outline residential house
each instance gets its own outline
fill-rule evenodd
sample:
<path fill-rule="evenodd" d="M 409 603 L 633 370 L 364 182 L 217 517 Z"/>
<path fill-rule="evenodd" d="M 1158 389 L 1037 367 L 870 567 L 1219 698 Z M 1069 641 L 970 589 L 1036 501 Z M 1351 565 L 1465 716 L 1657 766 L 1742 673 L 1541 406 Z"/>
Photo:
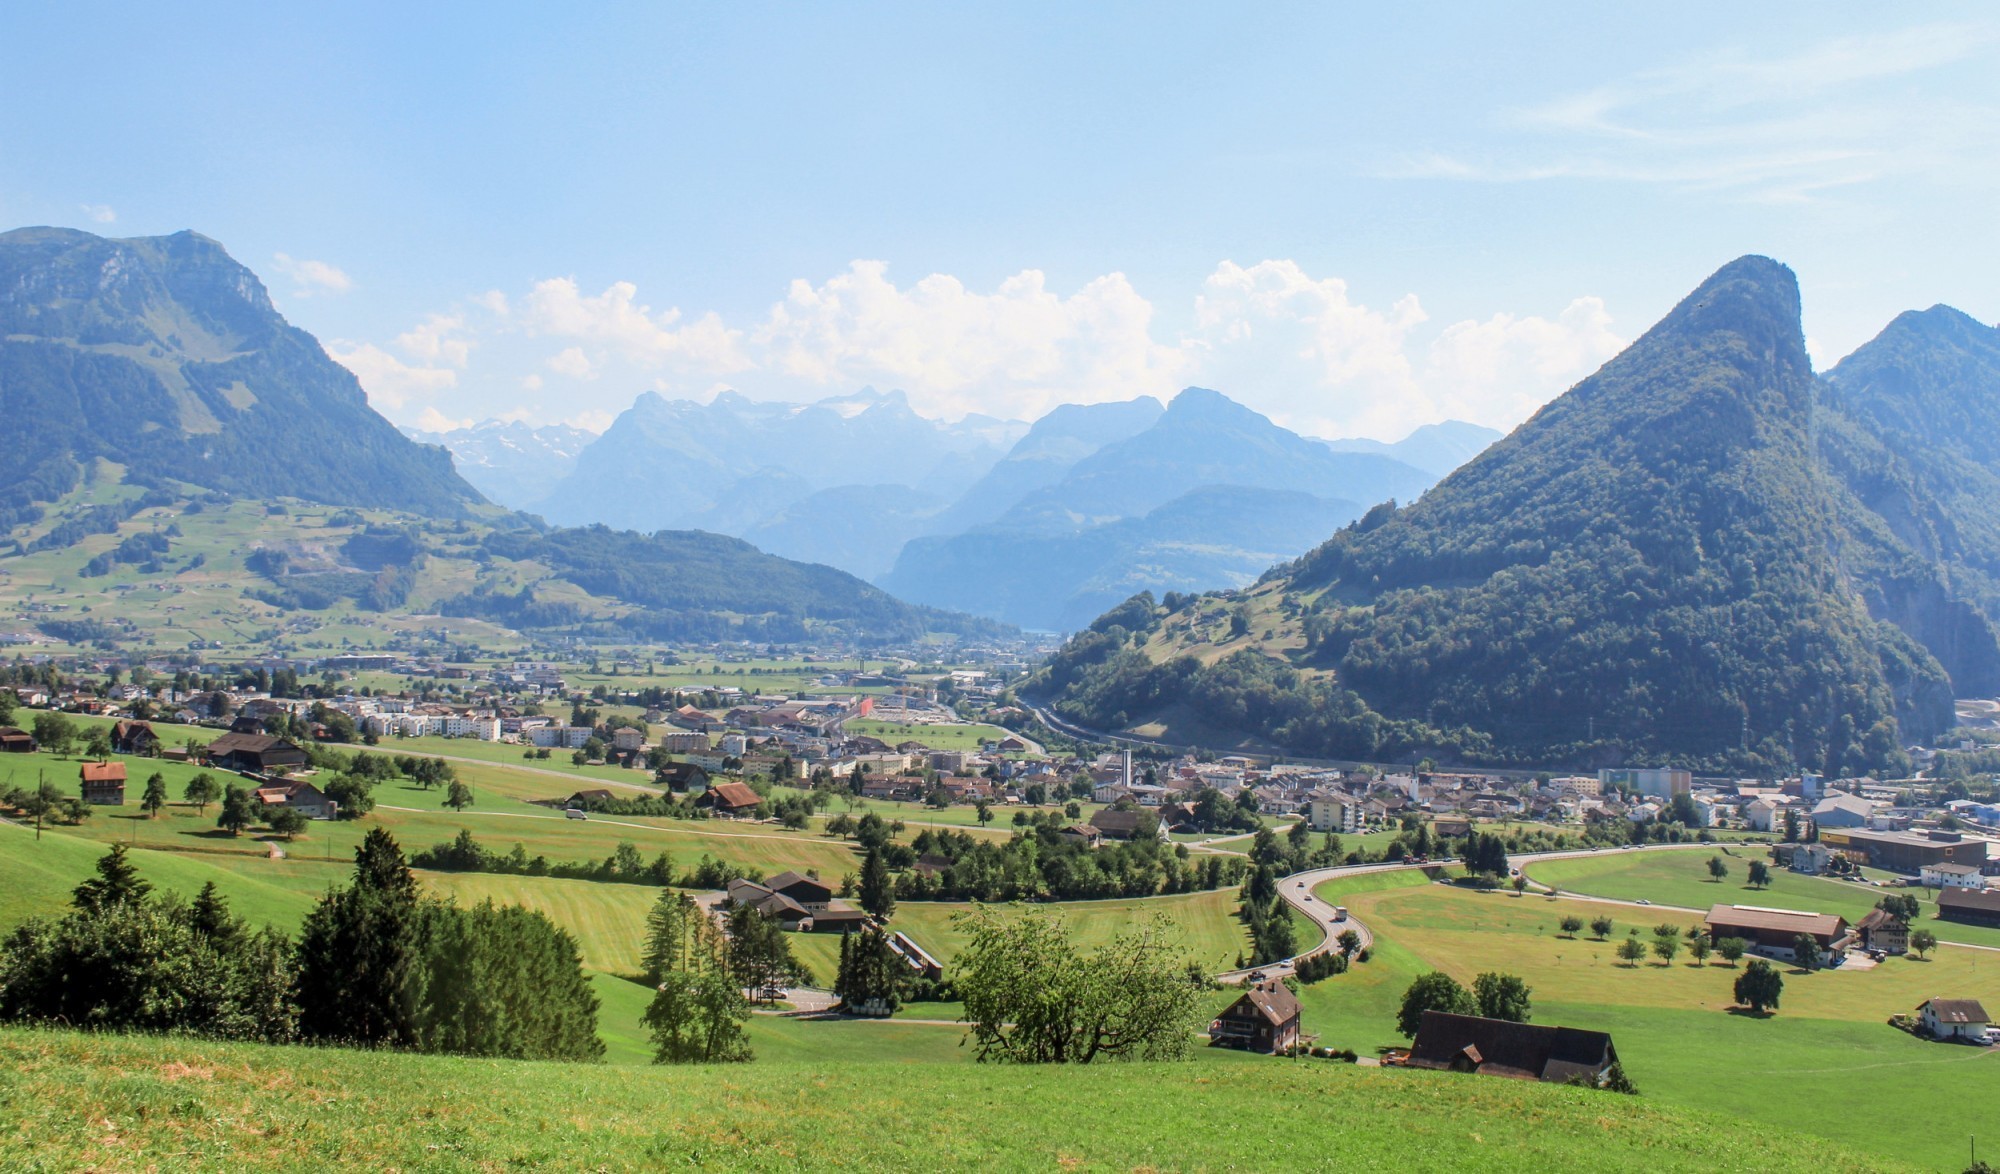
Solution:
<path fill-rule="evenodd" d="M 79 771 L 82 798 L 86 803 L 94 805 L 119 806 L 123 804 L 127 777 L 125 764 L 117 762 L 83 762 Z"/>
<path fill-rule="evenodd" d="M 150 723 L 134 720 L 121 720 L 112 725 L 111 744 L 113 751 L 121 754 L 148 756 L 157 754 L 160 748 L 160 741 Z"/>
<path fill-rule="evenodd" d="M 1908 951 L 1909 925 L 1901 918 L 1879 908 L 1871 911 L 1855 924 L 1855 932 L 1864 949 L 1892 954 L 1903 954 Z"/>
<path fill-rule="evenodd" d="M 1742 812 L 1746 825 L 1752 830 L 1770 832 L 1782 825 L 1782 812 L 1788 805 L 1761 796 L 1752 800 L 1743 806 Z"/>
<path fill-rule="evenodd" d="M 1981 1043 L 1986 1043 L 1990 1019 L 1980 1002 L 1972 999 L 1949 999 L 1931 998 L 1918 1007 L 1921 1029 L 1932 1038 L 1942 1040 L 1962 1040 Z"/>
<path fill-rule="evenodd" d="M 740 878 L 730 882 L 726 896 L 731 905 L 750 905 L 766 916 L 777 919 L 787 930 L 802 930 L 811 928 L 813 913 L 790 897 L 755 882 Z"/>
<path fill-rule="evenodd" d="M 1606 1032 L 1516 1022 L 1425 1010 L 1406 1065 L 1410 1067 L 1491 1075 L 1564 1084 L 1577 1077 L 1601 1086 L 1618 1060 L 1610 1035 Z"/>
<path fill-rule="evenodd" d="M 1210 1043 L 1268 1054 L 1287 1052 L 1299 1043 L 1301 1010 L 1296 996 L 1278 980 L 1255 982 L 1209 1026 Z"/>
<path fill-rule="evenodd" d="M 339 805 L 310 782 L 303 780 L 291 780 L 281 783 L 256 789 L 253 794 L 258 801 L 268 807 L 285 807 L 297 811 L 308 819 L 325 820 L 337 818 Z"/>
<path fill-rule="evenodd" d="M 1949 888 L 1982 889 L 1986 887 L 1985 878 L 1980 868 L 1963 864 L 1939 863 L 1922 866 L 1919 871 L 1920 883 L 1927 887 L 1939 889 Z"/>
<path fill-rule="evenodd" d="M 613 800 L 613 793 L 607 788 L 578 790 L 566 799 L 565 807 L 569 809 L 588 810 Z"/>
<path fill-rule="evenodd" d="M 667 764 L 656 771 L 655 780 L 678 794 L 711 786 L 710 772 L 704 766 L 691 762 L 676 762 Z"/>
<path fill-rule="evenodd" d="M 1836 853 L 1822 842 L 1790 845 L 1778 845 L 1777 849 L 1782 856 L 1789 856 L 1789 870 L 1807 875 L 1820 875 L 1826 872 L 1829 864 Z"/>
<path fill-rule="evenodd" d="M 749 785 L 739 782 L 722 782 L 710 785 L 695 801 L 697 806 L 708 808 L 719 815 L 742 816 L 750 814 L 763 800 Z"/>

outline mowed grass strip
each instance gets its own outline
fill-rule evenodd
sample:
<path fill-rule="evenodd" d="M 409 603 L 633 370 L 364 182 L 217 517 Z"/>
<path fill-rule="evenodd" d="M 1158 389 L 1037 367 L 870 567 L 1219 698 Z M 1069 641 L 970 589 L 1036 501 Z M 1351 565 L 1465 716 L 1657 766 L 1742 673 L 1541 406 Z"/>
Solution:
<path fill-rule="evenodd" d="M 481 1169 L 526 1166 L 576 1170 L 687 1165 L 740 1170 L 937 1168 L 961 1163 L 983 1169 L 1118 1168 L 1285 1170 L 1419 1165 L 1437 1169 L 1822 1171 L 1903 1168 L 1771 1128 L 1735 1148 L 1716 1142 L 1738 1128 L 1730 1119 L 1592 1091 L 1444 1074 L 1367 1070 L 1329 1063 L 1111 1064 L 1072 1069 L 845 1061 L 838 1065 L 765 1061 L 721 1068 L 619 1070 L 614 1080 L 603 1066 L 529 1063 L 12 1030 L 0 1031 L 0 1093 L 14 1110 L 0 1144 L 0 1165 L 106 1169 L 159 1167 Z M 858 1054 L 879 1046 L 897 1026 L 851 1024 Z M 951 1030 L 910 1026 L 911 1038 L 952 1040 Z M 759 1024 L 760 1046 L 775 1052 L 776 1036 Z M 1133 1106 L 1164 1104 L 1171 1112 L 1135 1112 Z"/>

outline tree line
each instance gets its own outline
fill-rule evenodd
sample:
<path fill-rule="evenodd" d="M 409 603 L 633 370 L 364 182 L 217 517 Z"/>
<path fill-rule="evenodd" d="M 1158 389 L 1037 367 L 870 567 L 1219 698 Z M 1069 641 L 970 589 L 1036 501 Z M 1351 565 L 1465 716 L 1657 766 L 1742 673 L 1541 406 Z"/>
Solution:
<path fill-rule="evenodd" d="M 488 902 L 468 908 L 422 896 L 393 836 L 374 828 L 359 847 L 350 883 L 323 896 L 294 940 L 272 929 L 250 930 L 210 884 L 190 903 L 173 894 L 155 895 L 117 845 L 73 895 L 73 911 L 63 917 L 31 919 L 0 945 L 0 1019 L 279 1042 L 313 1042 L 467 1055 L 595 1061 L 604 1049 L 596 1034 L 597 1004 L 572 937 L 536 911 Z"/>

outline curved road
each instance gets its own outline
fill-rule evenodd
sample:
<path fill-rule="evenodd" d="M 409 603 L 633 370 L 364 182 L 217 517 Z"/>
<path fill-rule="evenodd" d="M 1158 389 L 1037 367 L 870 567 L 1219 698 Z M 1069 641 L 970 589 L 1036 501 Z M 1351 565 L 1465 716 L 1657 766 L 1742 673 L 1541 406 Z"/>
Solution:
<path fill-rule="evenodd" d="M 1318 886 L 1336 878 L 1380 872 L 1448 867 L 1454 862 L 1446 860 L 1424 864 L 1384 863 L 1314 869 L 1288 876 L 1279 881 L 1279 892 L 1288 904 L 1311 920 L 1323 933 L 1319 943 L 1293 957 L 1264 965 L 1225 972 L 1215 977 L 1224 984 L 1241 984 L 1254 972 L 1274 979 L 1294 974 L 1298 962 L 1333 950 L 1339 932 L 1351 929 L 1359 935 L 1362 949 L 1373 946 L 1375 939 L 1368 927 L 1350 914 L 1345 920 L 1336 919 L 1335 908 L 1313 894 Z M 1534 862 L 1594 856 L 1617 851 L 1669 851 L 1702 848 L 1713 850 L 1714 845 L 1690 844 L 1645 845 L 1630 849 L 1580 849 L 1510 856 L 1510 867 L 1517 867 L 1525 876 L 1527 867 Z"/>

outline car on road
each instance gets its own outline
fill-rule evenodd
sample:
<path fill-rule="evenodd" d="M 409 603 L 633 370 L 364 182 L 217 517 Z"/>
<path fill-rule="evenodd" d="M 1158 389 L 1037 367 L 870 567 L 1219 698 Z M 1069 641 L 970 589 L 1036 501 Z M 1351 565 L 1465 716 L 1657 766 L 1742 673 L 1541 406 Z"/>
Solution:
<path fill-rule="evenodd" d="M 587 820 L 587 814 L 584 810 L 571 808 L 564 811 L 564 815 L 566 819 L 577 820 Z"/>
<path fill-rule="evenodd" d="M 1635 904 L 1642 906 L 1649 906 L 1653 903 L 1648 899 L 1639 899 Z"/>

